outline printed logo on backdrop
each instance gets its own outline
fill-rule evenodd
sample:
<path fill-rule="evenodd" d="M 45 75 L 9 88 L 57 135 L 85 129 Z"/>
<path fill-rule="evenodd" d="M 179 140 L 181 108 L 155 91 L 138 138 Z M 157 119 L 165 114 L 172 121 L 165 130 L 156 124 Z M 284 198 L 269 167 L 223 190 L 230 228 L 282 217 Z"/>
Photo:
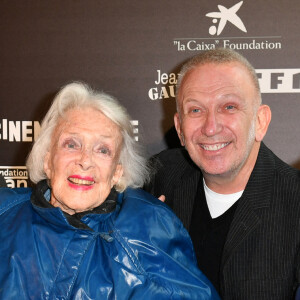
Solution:
<path fill-rule="evenodd" d="M 133 128 L 134 137 L 136 141 L 139 141 L 139 137 L 138 135 L 139 131 L 138 129 L 139 121 L 137 120 L 132 120 L 130 121 Z"/>
<path fill-rule="evenodd" d="M 161 70 L 157 70 L 156 79 L 154 83 L 155 86 L 149 89 L 148 93 L 148 97 L 152 100 L 156 100 L 165 99 L 175 98 L 175 89 L 177 82 L 177 78 L 178 74 L 162 72 Z"/>
<path fill-rule="evenodd" d="M 219 10 L 220 11 L 216 12 L 207 13 L 206 16 L 214 19 L 211 21 L 215 24 L 218 23 L 218 26 L 214 25 L 209 28 L 209 35 L 213 35 L 217 34 L 219 36 L 222 32 L 227 22 L 229 22 L 234 25 L 239 29 L 244 32 L 247 32 L 246 28 L 243 22 L 237 14 L 237 12 L 243 3 L 243 1 L 241 1 L 228 9 L 222 5 L 218 5 Z M 218 22 L 218 18 L 219 20 L 220 18 L 219 23 Z"/>
<path fill-rule="evenodd" d="M 281 36 L 260 36 L 250 37 L 247 28 L 249 22 L 257 22 L 253 16 L 255 12 L 248 13 L 249 19 L 241 18 L 240 11 L 248 9 L 243 0 L 233 5 L 224 4 L 225 0 L 221 0 L 217 6 L 213 5 L 212 8 L 205 12 L 202 12 L 202 16 L 209 19 L 210 23 L 207 28 L 207 36 L 203 37 L 187 38 L 183 37 L 174 39 L 173 43 L 177 51 L 194 51 L 194 52 L 214 49 L 218 47 L 229 48 L 233 50 L 267 51 L 278 50 L 282 49 Z M 300 93 L 300 69 L 256 69 L 259 80 L 261 91 L 263 93 Z M 148 96 L 150 100 L 174 99 L 176 93 L 175 89 L 177 81 L 178 74 L 173 73 L 169 73 L 164 70 L 159 69 L 153 72 L 153 84 L 148 91 Z M 226 35 L 230 29 L 235 29 L 239 34 L 238 36 L 226 37 Z M 204 18 L 199 18 L 199 25 L 204 26 L 200 22 Z"/>
<path fill-rule="evenodd" d="M 282 49 L 281 36 L 259 36 L 251 37 L 247 36 L 246 22 L 258 22 L 253 18 L 251 17 L 247 20 L 242 20 L 239 14 L 240 9 L 246 9 L 246 7 L 242 7 L 244 1 L 241 1 L 231 6 L 221 3 L 216 7 L 212 7 L 212 11 L 204 13 L 203 17 L 209 18 L 212 23 L 207 30 L 208 36 L 206 37 L 184 38 L 186 37 L 176 38 L 172 41 L 177 51 L 200 51 L 214 49 L 218 47 L 229 48 L 235 50 L 277 50 Z M 230 29 L 234 28 L 238 29 L 241 34 L 240 36 L 232 37 L 225 37 L 226 29 Z M 254 15 L 251 12 L 249 16 Z"/>
<path fill-rule="evenodd" d="M 37 121 L 14 121 L 6 119 L 2 119 L 0 122 L 0 140 L 11 142 L 32 142 L 36 140 L 40 132 L 40 123 Z M 136 141 L 138 141 L 138 124 L 139 124 L 138 120 L 131 120 L 131 124 L 133 127 L 134 136 Z"/>
<path fill-rule="evenodd" d="M 261 93 L 300 93 L 300 69 L 256 69 L 256 71 L 259 81 Z M 156 70 L 155 78 L 153 86 L 148 90 L 148 96 L 150 100 L 159 100 L 166 99 L 175 98 L 175 89 L 177 81 L 178 74 L 172 73 L 169 74 L 160 70 Z"/>
<path fill-rule="evenodd" d="M 35 141 L 40 131 L 40 123 L 37 121 L 11 121 L 6 119 L 2 119 L 1 121 L 0 119 L 0 140 L 6 140 L 10 142 L 30 142 Z"/>
<path fill-rule="evenodd" d="M 27 187 L 28 185 L 28 172 L 25 166 L 0 166 L 0 187 L 7 187 L 12 188 L 23 187 Z"/>

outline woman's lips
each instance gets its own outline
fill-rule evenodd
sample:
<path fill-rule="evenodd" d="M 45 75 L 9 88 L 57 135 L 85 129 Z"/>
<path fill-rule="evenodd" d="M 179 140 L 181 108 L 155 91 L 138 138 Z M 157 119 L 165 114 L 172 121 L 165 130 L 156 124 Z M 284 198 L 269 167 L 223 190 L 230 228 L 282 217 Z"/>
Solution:
<path fill-rule="evenodd" d="M 95 183 L 95 181 L 93 180 L 84 179 L 76 177 L 71 176 L 71 177 L 68 178 L 68 181 L 74 184 L 79 185 L 89 186 Z"/>
<path fill-rule="evenodd" d="M 72 188 L 76 190 L 87 190 L 92 189 L 95 183 L 93 177 L 87 176 L 73 175 L 68 177 L 69 185 Z"/>

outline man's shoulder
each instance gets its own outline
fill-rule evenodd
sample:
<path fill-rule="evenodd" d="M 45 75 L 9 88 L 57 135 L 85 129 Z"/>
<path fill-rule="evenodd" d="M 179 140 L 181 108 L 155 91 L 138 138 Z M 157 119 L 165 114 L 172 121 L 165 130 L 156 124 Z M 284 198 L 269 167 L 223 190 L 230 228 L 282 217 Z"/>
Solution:
<path fill-rule="evenodd" d="M 257 163 L 256 172 L 257 177 L 262 184 L 264 181 L 264 185 L 260 185 L 261 189 L 267 189 L 266 185 L 269 184 L 270 188 L 272 187 L 276 195 L 280 196 L 279 199 L 287 199 L 298 202 L 300 194 L 300 170 L 296 169 L 285 162 L 269 149 L 266 145 L 262 144 L 259 162 Z"/>
<path fill-rule="evenodd" d="M 296 202 L 297 200 L 298 202 L 300 195 L 300 170 L 297 169 L 289 165 L 277 157 L 275 157 L 275 174 L 276 184 L 277 188 L 280 188 L 281 192 L 286 191 L 288 194 L 295 195 Z"/>
<path fill-rule="evenodd" d="M 201 173 L 200 169 L 193 163 L 189 156 L 187 151 L 183 148 L 175 148 L 173 149 L 165 150 L 151 158 L 150 164 L 152 169 L 152 175 L 150 183 L 146 185 L 144 189 L 158 197 L 162 194 L 166 196 L 167 200 L 167 204 L 173 207 L 170 202 L 173 198 L 174 189 L 180 185 L 183 179 L 197 176 L 198 179 L 198 174 Z"/>
<path fill-rule="evenodd" d="M 162 170 L 160 169 L 168 170 L 170 171 L 176 169 L 174 170 L 182 171 L 186 169 L 186 168 L 191 169 L 198 169 L 198 167 L 194 164 L 185 148 L 181 147 L 183 148 L 176 148 L 164 150 L 161 152 L 155 155 L 151 158 L 151 160 L 156 170 Z"/>
<path fill-rule="evenodd" d="M 287 181 L 293 181 L 299 185 L 300 185 L 300 170 L 297 169 L 291 166 L 278 157 L 278 156 L 265 145 L 262 145 L 262 153 L 272 158 L 274 163 L 274 168 L 276 176 Z"/>
<path fill-rule="evenodd" d="M 152 157 L 155 158 L 159 160 L 163 163 L 163 162 L 172 164 L 179 160 L 186 160 L 186 159 L 188 156 L 188 154 L 185 148 L 181 147 L 182 148 L 178 148 L 168 149 L 164 150 L 157 154 Z"/>

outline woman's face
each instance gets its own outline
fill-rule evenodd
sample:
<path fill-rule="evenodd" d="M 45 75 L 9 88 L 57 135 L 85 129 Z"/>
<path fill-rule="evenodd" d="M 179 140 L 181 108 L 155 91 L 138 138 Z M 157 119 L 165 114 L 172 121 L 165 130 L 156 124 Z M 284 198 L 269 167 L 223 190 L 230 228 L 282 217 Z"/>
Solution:
<path fill-rule="evenodd" d="M 51 204 L 56 207 L 60 207 L 64 211 L 70 214 L 89 210 L 98 206 L 107 198 L 113 185 L 117 183 L 123 172 L 122 166 L 118 163 L 122 142 L 122 137 L 118 126 L 100 112 L 92 108 L 72 109 L 66 113 L 65 118 L 60 120 L 54 131 L 50 148 L 45 157 L 44 164 L 44 169 L 46 174 L 50 181 L 51 187 Z"/>

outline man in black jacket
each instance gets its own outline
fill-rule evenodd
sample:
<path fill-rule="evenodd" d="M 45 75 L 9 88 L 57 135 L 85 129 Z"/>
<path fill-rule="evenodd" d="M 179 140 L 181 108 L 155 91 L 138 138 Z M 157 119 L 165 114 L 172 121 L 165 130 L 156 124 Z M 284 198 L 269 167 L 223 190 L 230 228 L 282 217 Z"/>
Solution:
<path fill-rule="evenodd" d="M 290 167 L 274 155 L 262 142 L 271 119 L 271 112 L 268 106 L 262 104 L 258 80 L 254 69 L 247 60 L 236 52 L 226 49 L 218 49 L 204 52 L 194 57 L 183 66 L 178 79 L 177 88 L 177 112 L 174 117 L 175 126 L 183 148 L 163 151 L 153 159 L 158 170 L 147 189 L 157 196 L 164 195 L 167 203 L 176 213 L 189 231 L 196 251 L 199 266 L 216 287 L 223 299 L 284 299 L 293 299 L 300 280 L 300 176 L 298 171 Z"/>

